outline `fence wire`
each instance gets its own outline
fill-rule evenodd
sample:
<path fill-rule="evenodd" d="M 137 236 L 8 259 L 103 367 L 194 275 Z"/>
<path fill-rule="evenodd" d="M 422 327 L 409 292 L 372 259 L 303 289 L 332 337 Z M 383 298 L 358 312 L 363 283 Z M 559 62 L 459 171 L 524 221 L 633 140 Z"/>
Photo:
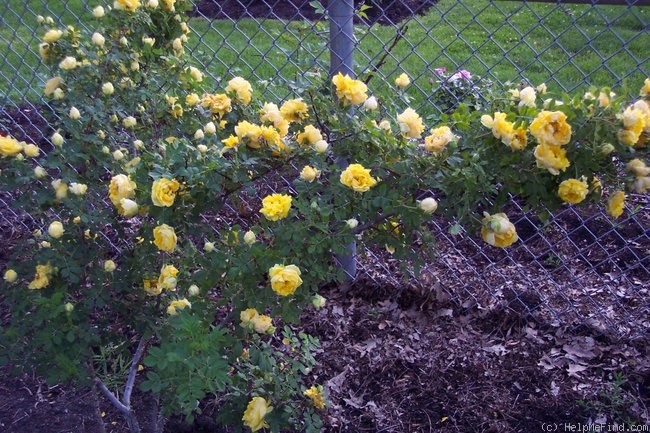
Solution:
<path fill-rule="evenodd" d="M 650 7 L 646 1 L 607 1 L 618 5 L 512 1 L 476 0 L 369 0 L 355 5 L 353 45 L 356 75 L 369 81 L 377 92 L 393 89 L 393 81 L 403 72 L 409 73 L 412 83 L 405 94 L 411 105 L 431 120 L 460 101 L 477 104 L 493 83 L 524 82 L 572 92 L 592 86 L 618 87 L 626 83 L 635 93 L 650 72 L 649 54 L 650 40 L 649 21 Z M 492 249 L 476 239 L 475 233 L 449 234 L 454 221 L 437 220 L 432 224 L 437 236 L 437 257 L 417 274 L 403 272 L 388 253 L 359 246 L 359 278 L 384 286 L 403 287 L 405 279 L 415 290 L 423 290 L 439 302 L 455 306 L 458 314 L 474 309 L 485 315 L 500 314 L 523 318 L 531 317 L 554 326 L 587 326 L 601 333 L 634 338 L 646 335 L 650 327 L 650 206 L 647 197 L 632 195 L 624 218 L 614 223 L 597 209 L 564 208 L 544 222 L 529 214 L 513 199 L 509 212 L 522 240 L 506 251 Z M 284 99 L 306 71 L 326 74 L 330 67 L 328 11 L 326 2 L 303 0 L 196 0 L 189 20 L 192 33 L 186 49 L 214 87 L 235 74 L 254 80 L 266 99 Z M 96 5 L 111 6 L 102 0 L 91 3 L 79 0 L 7 0 L 0 4 L 0 129 L 9 131 L 20 140 L 42 143 L 53 132 L 42 112 L 48 110 L 41 93 L 49 72 L 39 59 L 38 46 L 41 36 L 37 22 L 38 16 L 51 16 L 58 24 L 93 29 L 91 10 Z M 11 227 L 15 219 L 31 229 L 38 223 L 17 213 L 3 212 L 0 226 Z M 0 205 L 9 210 L 11 197 L 1 196 Z"/>

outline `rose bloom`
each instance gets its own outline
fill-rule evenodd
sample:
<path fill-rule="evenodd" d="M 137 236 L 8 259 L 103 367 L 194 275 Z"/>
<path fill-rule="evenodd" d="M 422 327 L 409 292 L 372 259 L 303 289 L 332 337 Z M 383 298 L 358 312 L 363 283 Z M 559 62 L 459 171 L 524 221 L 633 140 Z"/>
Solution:
<path fill-rule="evenodd" d="M 199 104 L 201 101 L 200 97 L 196 93 L 192 93 L 187 95 L 185 99 L 185 103 L 189 106 L 193 107 Z"/>
<path fill-rule="evenodd" d="M 437 210 L 438 204 L 436 200 L 433 198 L 429 197 L 424 199 L 420 202 L 420 209 L 427 214 L 431 214 Z"/>
<path fill-rule="evenodd" d="M 116 269 L 116 265 L 114 261 L 112 260 L 106 260 L 103 265 L 105 272 L 111 273 L 115 271 Z"/>
<path fill-rule="evenodd" d="M 321 132 L 316 128 L 310 124 L 305 126 L 304 131 L 301 133 L 297 134 L 296 141 L 297 139 L 298 144 L 304 144 L 305 142 L 312 145 L 319 141 L 323 139 Z"/>
<path fill-rule="evenodd" d="M 67 197 L 68 191 L 68 185 L 65 183 L 60 180 L 62 179 L 56 179 L 51 182 L 51 184 L 55 191 L 55 195 L 58 200 L 62 199 Z"/>
<path fill-rule="evenodd" d="M 239 139 L 237 136 L 231 135 L 225 139 L 221 140 L 221 141 L 224 145 L 224 147 L 229 148 L 233 148 L 237 147 L 239 143 Z"/>
<path fill-rule="evenodd" d="M 519 104 L 520 108 L 522 106 L 535 107 L 536 94 L 535 89 L 530 86 L 523 89 L 519 92 L 520 103 Z"/>
<path fill-rule="evenodd" d="M 269 221 L 277 221 L 287 217 L 290 209 L 292 200 L 291 196 L 283 194 L 273 194 L 263 198 L 262 203 L 263 207 L 260 211 Z"/>
<path fill-rule="evenodd" d="M 255 331 L 262 334 L 268 332 L 273 325 L 271 317 L 264 315 L 256 315 L 251 321 L 252 324 Z"/>
<path fill-rule="evenodd" d="M 491 215 L 485 212 L 482 223 L 481 234 L 484 241 L 493 246 L 497 247 L 504 248 L 509 246 L 518 240 L 518 236 L 514 225 L 509 220 L 506 214 L 502 213 Z"/>
<path fill-rule="evenodd" d="M 63 31 L 58 29 L 51 29 L 46 32 L 43 38 L 43 41 L 48 44 L 50 44 L 56 42 L 62 37 L 63 33 Z"/>
<path fill-rule="evenodd" d="M 332 83 L 335 85 L 337 97 L 344 105 L 350 103 L 354 105 L 359 105 L 364 103 L 368 97 L 366 93 L 368 91 L 366 84 L 359 80 L 355 80 L 346 74 L 345 76 L 340 72 L 332 79 Z"/>
<path fill-rule="evenodd" d="M 134 201 L 130 199 L 126 198 L 122 198 L 119 203 L 118 212 L 123 216 L 127 218 L 131 218 L 137 214 L 139 210 L 138 204 Z"/>
<path fill-rule="evenodd" d="M 72 182 L 69 187 L 69 191 L 73 194 L 79 196 L 85 195 L 87 191 L 87 185 L 74 182 Z"/>
<path fill-rule="evenodd" d="M 151 197 L 153 204 L 160 207 L 169 207 L 173 205 L 177 192 L 180 186 L 178 181 L 175 179 L 170 180 L 165 178 L 162 178 L 157 180 L 152 184 Z"/>
<path fill-rule="evenodd" d="M 263 428 L 268 428 L 269 426 L 264 420 L 265 416 L 273 410 L 273 407 L 269 406 L 265 399 L 261 397 L 253 397 L 246 409 L 242 418 L 245 425 L 251 428 L 252 432 L 255 432 Z"/>
<path fill-rule="evenodd" d="M 261 136 L 262 130 L 259 125 L 253 124 L 247 121 L 240 121 L 235 127 L 234 131 L 238 138 L 238 142 L 246 143 L 246 145 L 252 148 L 260 148 L 261 144 L 259 143 Z"/>
<path fill-rule="evenodd" d="M 242 77 L 237 76 L 231 79 L 225 89 L 226 92 L 235 92 L 238 100 L 242 102 L 244 105 L 248 105 L 250 103 L 252 96 L 251 92 L 252 88 L 251 84 Z"/>
<path fill-rule="evenodd" d="M 171 302 L 167 309 L 167 313 L 170 315 L 174 316 L 178 314 L 176 310 L 182 310 L 186 308 L 187 307 L 191 308 L 191 303 L 186 299 L 184 298 L 179 300 L 175 300 Z"/>
<path fill-rule="evenodd" d="M 23 149 L 24 145 L 11 137 L 7 137 L 0 135 L 0 155 L 4 157 L 14 157 L 20 153 Z"/>
<path fill-rule="evenodd" d="M 640 90 L 640 91 L 639 95 L 642 97 L 649 96 L 650 94 L 650 78 L 646 78 L 644 81 L 644 85 Z"/>
<path fill-rule="evenodd" d="M 94 45 L 100 46 L 104 46 L 105 42 L 105 40 L 104 36 L 97 32 L 94 32 L 92 36 L 92 41 Z"/>
<path fill-rule="evenodd" d="M 587 183 L 581 180 L 576 179 L 572 178 L 564 181 L 559 185 L 558 192 L 559 197 L 565 202 L 575 204 L 582 202 L 586 197 L 589 191 Z"/>
<path fill-rule="evenodd" d="M 159 286 L 159 290 L 164 289 L 172 291 L 176 291 L 177 278 L 179 271 L 175 266 L 171 265 L 166 265 L 161 269 L 157 284 Z"/>
<path fill-rule="evenodd" d="M 403 88 L 407 87 L 410 83 L 410 79 L 406 73 L 402 73 L 399 77 L 396 78 L 395 83 L 397 87 Z"/>
<path fill-rule="evenodd" d="M 282 142 L 280 134 L 273 126 L 261 126 L 259 129 L 259 137 L 261 141 L 265 142 L 268 146 L 281 151 L 285 150 L 285 146 Z M 252 148 L 253 146 L 248 145 Z"/>
<path fill-rule="evenodd" d="M 101 6 L 97 6 L 93 9 L 92 13 L 95 18 L 100 18 L 104 16 L 105 15 L 105 11 L 103 7 Z"/>
<path fill-rule="evenodd" d="M 519 128 L 517 129 L 513 129 L 509 135 L 502 137 L 502 142 L 508 146 L 514 151 L 518 151 L 522 150 L 526 147 L 527 143 L 527 132 L 526 128 Z"/>
<path fill-rule="evenodd" d="M 153 232 L 154 238 L 154 243 L 160 250 L 168 252 L 173 252 L 176 246 L 177 242 L 177 237 L 173 228 L 165 223 L 154 228 Z"/>
<path fill-rule="evenodd" d="M 454 136 L 451 130 L 448 126 L 443 126 L 430 130 L 431 135 L 425 137 L 424 146 L 426 150 L 435 154 L 439 154 L 445 149 L 447 145 L 454 137 Z"/>
<path fill-rule="evenodd" d="M 61 238 L 64 233 L 64 228 L 61 222 L 59 221 L 54 221 L 49 225 L 48 230 L 49 235 L 53 238 L 56 239 Z"/>
<path fill-rule="evenodd" d="M 650 176 L 640 176 L 642 177 L 637 177 L 633 183 L 633 190 L 637 193 L 641 194 L 645 193 L 649 188 L 650 190 Z"/>
<path fill-rule="evenodd" d="M 197 68 L 192 66 L 190 66 L 189 71 L 190 76 L 196 81 L 198 82 L 202 82 L 203 80 L 203 75 L 201 71 Z"/>
<path fill-rule="evenodd" d="M 107 82 L 102 84 L 102 91 L 104 95 L 110 95 L 114 93 L 114 87 L 112 83 L 111 82 Z"/>
<path fill-rule="evenodd" d="M 411 108 L 407 108 L 405 111 L 397 116 L 397 120 L 401 131 L 404 136 L 410 138 L 419 138 L 424 130 L 424 126 L 421 117 Z"/>
<path fill-rule="evenodd" d="M 71 70 L 77 67 L 78 63 L 75 57 L 70 56 L 66 56 L 59 64 L 59 68 L 65 70 Z"/>
<path fill-rule="evenodd" d="M 320 171 L 308 165 L 304 166 L 300 174 L 300 178 L 305 181 L 310 183 L 314 181 L 320 174 Z"/>
<path fill-rule="evenodd" d="M 366 169 L 360 164 L 351 164 L 340 174 L 340 182 L 344 185 L 352 189 L 357 192 L 366 192 L 377 183 L 376 179 L 370 176 L 370 169 Z"/>
<path fill-rule="evenodd" d="M 44 95 L 47 96 L 51 96 L 57 88 L 58 89 L 63 83 L 63 79 L 59 76 L 55 76 L 57 77 L 50 78 L 46 83 L 44 87 Z"/>
<path fill-rule="evenodd" d="M 279 109 L 276 104 L 272 103 L 265 103 L 260 111 L 260 122 L 271 122 L 279 131 L 282 136 L 285 136 L 288 132 L 289 126 L 289 122 L 282 115 Z"/>
<path fill-rule="evenodd" d="M 365 101 L 363 105 L 365 109 L 372 111 L 377 109 L 378 107 L 378 102 L 375 96 L 371 96 Z"/>
<path fill-rule="evenodd" d="M 607 202 L 607 213 L 615 218 L 621 216 L 624 210 L 624 206 L 626 197 L 625 193 L 622 191 L 617 191 L 610 196 Z"/>
<path fill-rule="evenodd" d="M 481 118 L 481 122 L 484 126 L 492 129 L 493 136 L 498 139 L 502 139 L 507 138 L 511 136 L 513 132 L 513 123 L 506 120 L 506 114 L 501 112 L 495 112 L 493 117 L 484 114 Z"/>
<path fill-rule="evenodd" d="M 138 0 L 115 0 L 113 6 L 116 10 L 124 10 L 130 12 L 134 12 L 139 6 L 140 8 L 140 1 Z"/>
<path fill-rule="evenodd" d="M 7 283 L 11 283 L 15 282 L 18 276 L 15 270 L 11 269 L 8 269 L 4 274 L 4 279 Z"/>
<path fill-rule="evenodd" d="M 123 212 L 120 201 L 124 198 L 132 199 L 135 195 L 135 191 L 137 187 L 135 182 L 133 182 L 128 176 L 121 174 L 113 177 L 109 185 L 109 198 L 120 213 Z"/>
<path fill-rule="evenodd" d="M 250 230 L 246 232 L 244 236 L 244 241 L 247 245 L 251 245 L 255 243 L 257 240 L 255 233 L 252 231 Z"/>
<path fill-rule="evenodd" d="M 240 312 L 240 316 L 241 326 L 246 326 L 253 321 L 254 318 L 258 316 L 258 311 L 254 308 L 250 308 L 243 310 Z"/>
<path fill-rule="evenodd" d="M 287 296 L 293 294 L 302 283 L 302 279 L 300 278 L 301 272 L 297 266 L 293 265 L 289 265 L 285 266 L 277 264 L 269 269 L 268 273 L 272 288 L 279 296 Z"/>
<path fill-rule="evenodd" d="M 320 389 L 315 386 L 313 386 L 304 391 L 304 395 L 310 399 L 311 399 L 312 403 L 316 409 L 323 409 L 325 406 L 324 400 Z"/>
<path fill-rule="evenodd" d="M 650 168 L 640 159 L 636 158 L 629 161 L 626 166 L 629 171 L 638 177 L 650 175 Z"/>
<path fill-rule="evenodd" d="M 572 130 L 571 127 L 566 121 L 566 114 L 559 111 L 552 112 L 548 111 L 541 111 L 533 121 L 530 126 L 530 132 L 537 140 L 541 144 L 553 146 L 561 146 L 570 142 Z"/>
<path fill-rule="evenodd" d="M 560 171 L 565 171 L 570 166 L 570 162 L 566 157 L 566 150 L 558 146 L 554 146 L 541 144 L 535 147 L 534 154 L 536 159 L 537 167 L 547 169 L 552 175 L 558 175 Z"/>
<path fill-rule="evenodd" d="M 299 122 L 309 117 L 308 108 L 307 104 L 300 98 L 285 101 L 280 108 L 280 112 L 283 118 L 289 122 Z"/>
<path fill-rule="evenodd" d="M 225 94 L 204 94 L 201 103 L 203 108 L 208 108 L 212 114 L 217 116 L 220 118 L 225 114 L 231 111 L 232 108 L 231 103 L 231 99 Z"/>
<path fill-rule="evenodd" d="M 48 263 L 45 265 L 37 265 L 36 268 L 34 280 L 28 285 L 28 289 L 41 289 L 46 287 L 49 285 L 50 279 L 54 271 L 51 265 Z"/>

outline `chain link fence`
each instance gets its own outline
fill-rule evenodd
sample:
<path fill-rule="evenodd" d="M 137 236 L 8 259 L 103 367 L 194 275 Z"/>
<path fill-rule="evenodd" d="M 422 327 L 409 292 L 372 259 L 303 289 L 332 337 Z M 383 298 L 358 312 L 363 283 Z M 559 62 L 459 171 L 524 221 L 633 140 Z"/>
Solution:
<path fill-rule="evenodd" d="M 186 48 L 214 86 L 236 74 L 255 80 L 264 97 L 277 100 L 287 96 L 305 73 L 347 68 L 379 92 L 393 88 L 394 78 L 406 71 L 412 82 L 404 96 L 430 123 L 460 100 L 478 105 L 493 83 L 541 83 L 568 92 L 594 87 L 628 85 L 633 93 L 650 74 L 649 52 L 650 42 L 648 2 L 628 0 L 616 5 L 474 0 L 371 0 L 355 5 L 352 15 L 336 16 L 331 11 L 336 2 L 352 10 L 352 0 L 334 0 L 329 4 L 305 0 L 196 0 L 189 22 L 193 32 Z M 405 270 L 386 252 L 358 246 L 359 279 L 365 284 L 417 291 L 451 308 L 442 310 L 456 316 L 470 311 L 516 319 L 531 318 L 552 326 L 590 328 L 596 332 L 631 338 L 647 335 L 650 324 L 650 206 L 647 197 L 632 195 L 624 218 L 614 223 L 598 209 L 563 208 L 543 221 L 528 212 L 513 199 L 508 212 L 522 240 L 506 251 L 496 250 L 475 239 L 475 233 L 457 232 L 454 221 L 436 220 L 433 224 L 437 233 L 436 259 L 416 274 Z M 6 0 L 0 7 L 0 126 L 22 140 L 41 142 L 52 133 L 43 112 L 42 88 L 49 75 L 38 54 L 38 16 L 51 16 L 62 25 L 72 23 L 79 28 L 94 28 L 90 9 L 103 0 L 90 4 L 80 0 Z M 27 228 L 37 223 L 24 216 L 2 212 L 4 228 L 22 219 Z M 330 40 L 337 39 L 343 46 L 330 55 Z M 9 210 L 10 196 L 0 196 L 0 205 Z"/>

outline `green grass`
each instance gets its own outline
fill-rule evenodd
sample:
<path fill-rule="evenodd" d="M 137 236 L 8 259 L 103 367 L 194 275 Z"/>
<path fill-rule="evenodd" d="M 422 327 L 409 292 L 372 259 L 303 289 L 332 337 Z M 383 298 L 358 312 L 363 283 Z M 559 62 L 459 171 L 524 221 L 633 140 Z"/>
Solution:
<path fill-rule="evenodd" d="M 442 0 L 426 14 L 407 21 L 406 31 L 388 57 L 380 72 L 387 80 L 373 79 L 370 87 L 388 89 L 396 76 L 405 70 L 416 82 L 409 90 L 416 106 L 424 103 L 433 68 L 445 66 L 447 70 L 466 69 L 477 75 L 487 76 L 500 82 L 526 80 L 534 84 L 546 82 L 551 89 L 561 90 L 559 86 L 572 90 L 589 85 L 601 86 L 616 85 L 624 77 L 632 89 L 638 88 L 649 73 L 648 51 L 650 36 L 647 30 L 650 7 L 567 5 L 502 1 L 491 3 L 486 0 Z M 320 31 L 303 23 L 265 20 L 260 24 L 252 20 L 231 21 L 194 18 L 189 21 L 196 33 L 187 47 L 198 63 L 214 77 L 228 77 L 233 74 L 280 82 L 286 79 L 293 79 L 306 67 L 313 64 L 313 56 L 306 52 L 308 48 L 317 52 L 320 65 L 327 67 L 329 56 L 326 49 L 327 27 L 322 22 Z M 37 52 L 38 39 L 43 31 L 36 26 L 36 15 L 49 15 L 66 24 L 77 22 L 78 16 L 82 24 L 92 29 L 95 23 L 89 9 L 99 3 L 76 0 L 9 0 L 0 5 L 0 104 L 4 95 L 14 99 L 39 97 L 42 84 L 49 76 L 49 71 L 40 62 Z M 395 26 L 355 26 L 356 35 L 360 42 L 356 54 L 357 70 L 361 73 L 383 56 L 396 35 Z M 280 96 L 286 93 L 285 87 L 268 87 L 264 88 Z"/>

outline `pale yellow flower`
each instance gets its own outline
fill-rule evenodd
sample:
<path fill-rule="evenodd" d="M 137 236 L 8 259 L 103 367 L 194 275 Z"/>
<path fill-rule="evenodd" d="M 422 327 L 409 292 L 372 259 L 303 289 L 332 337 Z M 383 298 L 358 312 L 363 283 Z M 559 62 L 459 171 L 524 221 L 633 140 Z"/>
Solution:
<path fill-rule="evenodd" d="M 86 194 L 88 188 L 86 184 L 77 183 L 75 182 L 71 182 L 69 186 L 69 191 L 73 194 L 78 196 L 82 196 Z"/>
<path fill-rule="evenodd" d="M 323 139 L 321 132 L 317 128 L 310 124 L 305 126 L 304 131 L 298 134 L 296 138 L 298 144 L 308 144 L 312 145 L 319 141 Z"/>
<path fill-rule="evenodd" d="M 286 266 L 277 264 L 271 268 L 270 268 L 268 273 L 272 288 L 279 296 L 287 296 L 293 294 L 296 290 L 303 282 L 300 277 L 301 273 L 300 269 L 295 265 L 288 265 Z"/>
<path fill-rule="evenodd" d="M 140 6 L 140 1 L 138 0 L 115 0 L 113 6 L 116 10 L 124 10 L 129 12 L 133 12 L 139 8 Z"/>
<path fill-rule="evenodd" d="M 4 274 L 4 280 L 8 283 L 12 283 L 16 281 L 18 276 L 15 270 L 12 269 L 8 269 Z"/>
<path fill-rule="evenodd" d="M 123 174 L 112 177 L 109 187 L 109 198 L 118 211 L 118 212 L 123 213 L 121 201 L 123 198 L 130 199 L 135 198 L 136 183 L 132 181 L 129 177 Z"/>
<path fill-rule="evenodd" d="M 410 79 L 406 73 L 403 73 L 395 79 L 395 83 L 397 87 L 403 88 L 407 87 L 410 83 Z"/>
<path fill-rule="evenodd" d="M 451 130 L 448 126 L 442 126 L 431 130 L 429 135 L 425 137 L 424 146 L 426 150 L 435 154 L 439 154 L 445 149 L 449 142 L 453 140 L 455 137 Z"/>
<path fill-rule="evenodd" d="M 77 67 L 78 63 L 75 57 L 70 56 L 66 56 L 59 64 L 59 68 L 65 70 L 71 70 Z"/>
<path fill-rule="evenodd" d="M 621 216 L 624 210 L 624 206 L 626 197 L 625 193 L 622 191 L 617 191 L 612 194 L 608 199 L 607 204 L 607 213 L 615 218 Z"/>
<path fill-rule="evenodd" d="M 177 237 L 174 228 L 166 224 L 162 224 L 154 228 L 153 232 L 154 238 L 154 244 L 161 250 L 167 252 L 173 252 L 176 246 L 177 242 Z"/>
<path fill-rule="evenodd" d="M 420 209 L 427 214 L 431 214 L 437 210 L 438 205 L 437 201 L 433 198 L 429 197 L 424 199 L 420 202 Z"/>
<path fill-rule="evenodd" d="M 54 272 L 54 268 L 48 263 L 44 265 L 37 265 L 34 280 L 28 285 L 28 289 L 41 289 L 45 288 L 49 285 L 51 276 Z"/>
<path fill-rule="evenodd" d="M 300 178 L 305 181 L 310 183 L 314 181 L 320 174 L 320 171 L 308 165 L 305 165 L 300 173 Z"/>
<path fill-rule="evenodd" d="M 63 225 L 60 221 L 55 221 L 50 224 L 48 228 L 48 232 L 51 237 L 55 239 L 58 239 L 63 236 L 63 235 L 65 231 Z"/>
<path fill-rule="evenodd" d="M 273 410 L 273 407 L 269 406 L 265 399 L 261 397 L 253 397 L 249 403 L 244 413 L 242 420 L 246 426 L 250 427 L 253 433 L 263 428 L 267 428 L 270 426 L 264 421 L 265 416 Z"/>
<path fill-rule="evenodd" d="M 509 246 L 518 240 L 518 236 L 514 225 L 509 220 L 505 213 L 499 213 L 492 215 L 484 212 L 483 225 L 481 229 L 481 234 L 484 241 L 493 246 L 497 247 L 504 248 Z"/>
<path fill-rule="evenodd" d="M 405 111 L 397 116 L 397 119 L 402 135 L 408 138 L 420 138 L 421 135 L 424 129 L 423 121 L 416 111 L 411 108 L 407 108 Z"/>
<path fill-rule="evenodd" d="M 186 299 L 184 298 L 179 300 L 175 300 L 171 302 L 167 309 L 167 313 L 170 315 L 174 316 L 178 314 L 176 310 L 182 310 L 186 308 L 191 308 L 191 303 Z"/>
<path fill-rule="evenodd" d="M 259 211 L 270 221 L 277 221 L 287 217 L 290 209 L 292 200 L 291 196 L 283 194 L 279 194 L 275 193 L 265 197 L 262 201 L 263 208 Z"/>
<path fill-rule="evenodd" d="M 272 318 L 268 316 L 264 315 L 257 315 L 251 320 L 254 330 L 259 333 L 265 333 L 269 332 L 269 330 L 273 328 Z"/>
<path fill-rule="evenodd" d="M 50 44 L 56 42 L 62 37 L 63 33 L 63 31 L 58 29 L 49 29 L 45 34 L 43 38 L 43 42 Z"/>
<path fill-rule="evenodd" d="M 547 169 L 552 175 L 558 175 L 560 171 L 565 171 L 570 165 L 570 163 L 566 156 L 566 150 L 559 146 L 541 144 L 535 147 L 534 155 L 536 159 L 537 167 Z"/>
<path fill-rule="evenodd" d="M 561 146 L 570 142 L 572 130 L 571 127 L 566 121 L 567 117 L 563 112 L 557 111 L 552 112 L 548 111 L 541 111 L 533 121 L 530 126 L 530 131 L 540 144 L 551 146 Z"/>
<path fill-rule="evenodd" d="M 226 92 L 235 92 L 237 96 L 237 100 L 241 102 L 245 105 L 247 105 L 250 103 L 252 96 L 252 86 L 248 81 L 241 77 L 233 77 L 228 83 L 225 89 Z"/>
<path fill-rule="evenodd" d="M 365 83 L 359 80 L 355 80 L 348 75 L 344 75 L 340 72 L 335 76 L 333 77 L 332 81 L 336 88 L 336 94 L 338 99 L 344 104 L 350 103 L 354 105 L 359 105 L 364 103 L 368 97 L 366 93 L 368 89 Z"/>
<path fill-rule="evenodd" d="M 283 118 L 289 122 L 299 122 L 309 117 L 308 108 L 307 104 L 300 98 L 298 99 L 293 99 L 285 101 L 280 108 L 280 112 Z"/>
<path fill-rule="evenodd" d="M 252 231 L 250 230 L 246 232 L 244 236 L 244 241 L 247 245 L 251 245 L 255 243 L 257 240 L 255 233 Z"/>
<path fill-rule="evenodd" d="M 50 78 L 46 83 L 44 87 L 44 94 L 45 96 L 49 96 L 53 95 L 54 91 L 58 89 L 62 86 L 63 82 L 63 79 L 59 76 L 55 76 L 57 77 Z"/>
<path fill-rule="evenodd" d="M 352 189 L 357 192 L 366 192 L 372 187 L 376 185 L 377 181 L 370 174 L 370 169 L 366 169 L 360 164 L 351 164 L 340 174 L 340 182 L 344 185 Z"/>
<path fill-rule="evenodd" d="M 175 266 L 171 265 L 165 265 L 161 270 L 158 280 L 157 285 L 159 286 L 159 290 L 164 289 L 172 291 L 176 291 L 177 282 L 177 278 L 179 271 Z"/>
<path fill-rule="evenodd" d="M 631 160 L 627 164 L 627 169 L 637 177 L 646 176 L 650 175 L 650 167 L 647 166 L 643 160 L 636 158 Z"/>
<path fill-rule="evenodd" d="M 0 155 L 4 157 L 14 157 L 18 155 L 23 149 L 23 144 L 12 138 L 7 136 L 7 137 L 0 135 Z"/>
<path fill-rule="evenodd" d="M 117 266 L 113 260 L 106 260 L 104 263 L 103 267 L 106 273 L 111 273 L 115 271 Z"/>
<path fill-rule="evenodd" d="M 212 114 L 220 118 L 224 115 L 232 110 L 231 99 L 225 94 L 204 94 L 201 103 L 203 108 L 209 109 Z"/>
<path fill-rule="evenodd" d="M 244 143 L 248 146 L 252 148 L 259 148 L 262 146 L 259 142 L 261 137 L 262 131 L 261 127 L 259 125 L 253 124 L 247 121 L 240 121 L 235 127 L 234 131 L 238 138 L 238 143 Z"/>

